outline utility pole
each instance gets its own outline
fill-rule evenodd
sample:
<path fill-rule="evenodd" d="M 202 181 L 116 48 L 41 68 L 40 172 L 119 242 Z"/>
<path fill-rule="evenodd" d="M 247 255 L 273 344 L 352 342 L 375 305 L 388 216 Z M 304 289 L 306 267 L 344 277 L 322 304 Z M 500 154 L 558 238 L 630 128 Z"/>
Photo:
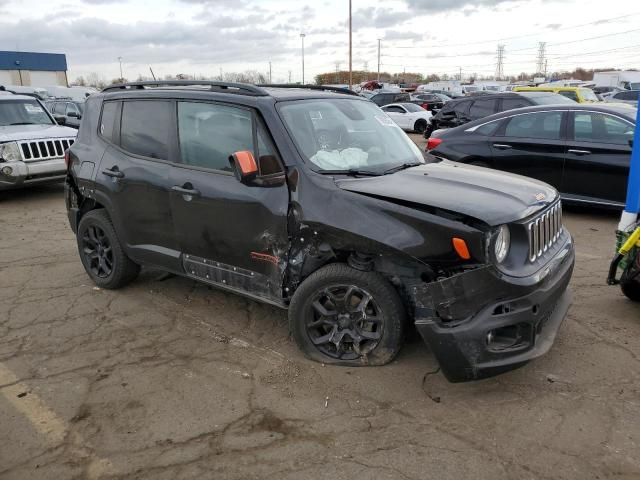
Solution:
<path fill-rule="evenodd" d="M 459 67 L 459 81 L 462 82 L 462 67 Z"/>
<path fill-rule="evenodd" d="M 351 91 L 353 84 L 352 60 L 352 0 L 349 0 L 349 88 Z"/>
<path fill-rule="evenodd" d="M 335 62 L 336 71 L 335 69 L 336 75 L 336 81 L 335 79 L 336 84 L 339 84 L 340 82 L 339 70 L 340 66 L 340 62 Z"/>
<path fill-rule="evenodd" d="M 302 58 L 302 83 L 304 86 L 305 82 L 305 70 L 304 51 L 304 40 L 306 35 L 303 33 L 300 34 L 301 39 L 301 43 L 302 47 L 301 46 Z"/>
<path fill-rule="evenodd" d="M 118 58 L 120 69 L 120 78 L 121 82 L 123 80 L 122 63 L 122 57 L 119 56 Z"/>
<path fill-rule="evenodd" d="M 221 66 L 220 69 L 220 81 L 223 81 L 223 70 Z"/>
<path fill-rule="evenodd" d="M 291 78 L 292 72 L 290 69 L 288 72 L 288 83 L 291 84 Z"/>
<path fill-rule="evenodd" d="M 272 63 L 273 62 L 269 61 L 269 83 L 272 83 Z"/>
<path fill-rule="evenodd" d="M 546 59 L 545 58 L 546 42 L 539 42 L 538 56 L 537 60 L 536 71 L 537 74 L 541 74 L 544 72 Z"/>
<path fill-rule="evenodd" d="M 503 76 L 503 72 L 504 54 L 505 45 L 498 45 L 497 48 L 497 62 L 496 67 L 495 80 L 501 80 Z"/>
<path fill-rule="evenodd" d="M 379 37 L 378 42 L 378 59 L 377 78 L 378 83 L 380 80 L 380 76 L 381 56 L 381 40 Z"/>

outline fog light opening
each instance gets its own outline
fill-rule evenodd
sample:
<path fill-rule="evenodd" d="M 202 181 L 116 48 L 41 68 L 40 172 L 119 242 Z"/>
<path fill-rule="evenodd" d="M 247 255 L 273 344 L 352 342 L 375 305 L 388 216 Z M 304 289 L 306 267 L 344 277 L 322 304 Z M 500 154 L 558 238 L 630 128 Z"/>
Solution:
<path fill-rule="evenodd" d="M 518 324 L 495 329 L 488 332 L 486 338 L 487 346 L 490 350 L 499 351 L 509 349 L 521 345 L 523 342 L 523 336 L 524 332 L 520 325 Z"/>
<path fill-rule="evenodd" d="M 0 171 L 5 175 L 8 176 L 12 174 L 13 172 L 13 171 L 12 167 L 8 166 L 4 166 Z"/>

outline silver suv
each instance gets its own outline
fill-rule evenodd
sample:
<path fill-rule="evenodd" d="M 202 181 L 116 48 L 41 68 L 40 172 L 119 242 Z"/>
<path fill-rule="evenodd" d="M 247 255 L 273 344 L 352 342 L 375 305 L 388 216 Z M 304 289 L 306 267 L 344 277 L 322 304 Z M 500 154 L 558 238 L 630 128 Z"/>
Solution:
<path fill-rule="evenodd" d="M 66 172 L 64 153 L 75 141 L 77 130 L 60 125 L 39 100 L 30 96 L 7 94 L 0 95 L 0 190 L 20 187 L 35 184 L 58 182 L 64 180 Z"/>

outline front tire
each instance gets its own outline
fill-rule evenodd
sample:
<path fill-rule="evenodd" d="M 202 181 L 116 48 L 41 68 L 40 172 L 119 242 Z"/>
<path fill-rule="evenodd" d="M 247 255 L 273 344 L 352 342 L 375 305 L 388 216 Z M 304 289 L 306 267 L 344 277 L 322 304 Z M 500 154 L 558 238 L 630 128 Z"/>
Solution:
<path fill-rule="evenodd" d="M 332 264 L 321 268 L 306 279 L 295 292 L 289 308 L 290 329 L 298 346 L 307 357 L 318 362 L 348 366 L 383 365 L 392 361 L 402 346 L 406 321 L 406 313 L 398 292 L 378 273 L 356 270 L 344 264 Z"/>
<path fill-rule="evenodd" d="M 115 230 L 107 213 L 104 209 L 97 209 L 88 212 L 82 218 L 78 226 L 77 235 L 77 242 L 80 258 L 87 273 L 98 287 L 109 289 L 118 289 L 128 284 L 136 278 L 140 270 L 139 266 L 127 257 L 117 237 Z"/>

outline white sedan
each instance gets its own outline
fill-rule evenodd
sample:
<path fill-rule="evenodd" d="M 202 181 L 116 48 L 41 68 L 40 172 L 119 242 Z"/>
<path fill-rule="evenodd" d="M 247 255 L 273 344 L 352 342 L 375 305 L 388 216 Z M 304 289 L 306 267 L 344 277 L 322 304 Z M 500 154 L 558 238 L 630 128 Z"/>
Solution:
<path fill-rule="evenodd" d="M 417 105 L 410 103 L 395 103 L 381 107 L 384 112 L 401 128 L 406 131 L 413 131 L 419 133 L 424 133 L 428 125 L 431 121 L 432 113 Z"/>

